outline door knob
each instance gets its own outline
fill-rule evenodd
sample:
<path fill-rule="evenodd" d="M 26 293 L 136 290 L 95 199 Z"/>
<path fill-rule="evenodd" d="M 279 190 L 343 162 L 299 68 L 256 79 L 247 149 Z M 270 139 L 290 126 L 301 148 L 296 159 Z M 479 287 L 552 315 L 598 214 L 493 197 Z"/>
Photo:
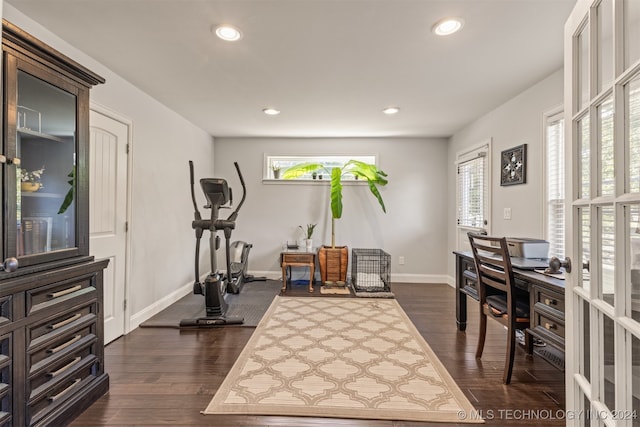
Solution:
<path fill-rule="evenodd" d="M 13 257 L 8 257 L 10 258 L 6 258 L 2 264 L 0 264 L 0 271 L 13 272 L 17 270 L 18 266 L 18 261 L 17 259 Z"/>
<path fill-rule="evenodd" d="M 560 268 L 563 267 L 567 273 L 571 273 L 571 259 L 567 256 L 564 261 L 556 257 L 552 257 L 549 261 L 549 268 L 547 268 L 545 272 L 551 274 L 556 274 L 560 272 Z"/>

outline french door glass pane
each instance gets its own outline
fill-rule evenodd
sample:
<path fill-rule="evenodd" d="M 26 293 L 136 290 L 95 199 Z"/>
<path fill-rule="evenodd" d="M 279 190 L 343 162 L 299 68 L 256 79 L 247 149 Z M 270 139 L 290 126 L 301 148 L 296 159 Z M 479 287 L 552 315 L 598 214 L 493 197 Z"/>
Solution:
<path fill-rule="evenodd" d="M 580 226 L 579 246 L 580 258 L 583 266 L 579 282 L 580 286 L 589 292 L 590 286 L 590 264 L 591 258 L 590 253 L 591 231 L 591 222 L 589 209 L 585 207 L 578 210 L 578 215 Z"/>
<path fill-rule="evenodd" d="M 591 420 L 590 422 L 591 417 L 586 415 L 587 414 L 590 414 L 591 406 L 590 407 L 590 402 L 586 395 L 585 396 L 581 390 L 579 392 L 581 399 L 583 403 L 583 414 L 585 414 L 582 418 L 582 426 L 587 427 L 591 426 Z"/>
<path fill-rule="evenodd" d="M 589 34 L 590 28 L 589 23 L 587 23 L 577 37 L 578 51 L 578 64 L 577 83 L 579 88 L 578 95 L 578 105 L 581 109 L 588 105 L 590 100 L 589 87 Z"/>
<path fill-rule="evenodd" d="M 583 335 L 580 349 L 583 356 L 582 362 L 581 372 L 584 377 L 589 381 L 591 380 L 590 373 L 591 364 L 590 349 L 590 306 L 588 302 L 584 300 L 580 299 L 582 302 L 582 316 L 581 323 L 583 330 Z"/>
<path fill-rule="evenodd" d="M 607 407 L 612 411 L 616 409 L 615 402 L 615 382 L 614 333 L 614 321 L 606 315 L 603 314 L 602 332 L 603 354 L 602 364 L 603 386 L 602 390 L 603 394 L 601 397 Z"/>
<path fill-rule="evenodd" d="M 635 414 L 640 414 L 640 341 L 637 337 L 632 335 L 632 401 L 632 407 Z M 635 427 L 640 421 L 640 415 L 632 422 Z"/>
<path fill-rule="evenodd" d="M 640 75 L 637 76 L 625 86 L 625 103 L 626 111 L 625 130 L 629 153 L 629 192 L 640 192 Z"/>
<path fill-rule="evenodd" d="M 640 58 L 640 2 L 637 0 L 624 0 L 624 40 L 625 62 L 625 68 L 628 68 Z"/>
<path fill-rule="evenodd" d="M 589 116 L 587 115 L 578 121 L 578 141 L 580 157 L 579 162 L 580 176 L 581 178 L 579 190 L 579 198 L 584 199 L 590 198 L 590 161 L 591 157 L 590 140 L 590 123 Z"/>
<path fill-rule="evenodd" d="M 603 300 L 612 305 L 614 304 L 614 289 L 615 255 L 614 251 L 615 243 L 615 218 L 613 206 L 603 206 L 599 208 L 600 212 L 601 238 L 600 245 L 600 283 L 601 283 L 599 295 Z"/>
<path fill-rule="evenodd" d="M 613 116 L 613 100 L 610 96 L 598 107 L 599 129 L 599 140 L 601 177 L 600 188 L 600 195 L 606 196 L 610 196 L 614 195 L 615 187 L 614 154 Z"/>
<path fill-rule="evenodd" d="M 598 20 L 598 80 L 598 92 L 602 92 L 603 88 L 609 87 L 613 80 L 613 17 L 612 0 L 603 0 L 598 6 L 597 12 Z"/>
<path fill-rule="evenodd" d="M 629 240 L 630 266 L 630 282 L 627 286 L 630 288 L 631 304 L 631 317 L 640 322 L 640 205 L 632 205 L 627 208 L 626 218 L 628 222 L 627 227 L 627 232 Z"/>

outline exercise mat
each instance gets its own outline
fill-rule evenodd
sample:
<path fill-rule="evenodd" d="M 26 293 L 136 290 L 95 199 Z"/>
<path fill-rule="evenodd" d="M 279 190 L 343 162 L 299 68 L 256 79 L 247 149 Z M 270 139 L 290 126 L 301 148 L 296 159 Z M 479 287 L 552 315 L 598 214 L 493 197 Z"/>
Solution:
<path fill-rule="evenodd" d="M 234 326 L 255 327 L 259 322 L 275 297 L 280 291 L 282 285 L 280 281 L 274 280 L 249 282 L 244 285 L 239 294 L 227 294 L 225 299 L 229 306 L 226 316 L 231 317 L 244 317 L 244 324 L 230 325 L 228 327 Z M 173 304 L 141 324 L 140 327 L 153 328 L 179 328 L 180 320 L 205 317 L 206 313 L 204 296 L 190 293 Z"/>

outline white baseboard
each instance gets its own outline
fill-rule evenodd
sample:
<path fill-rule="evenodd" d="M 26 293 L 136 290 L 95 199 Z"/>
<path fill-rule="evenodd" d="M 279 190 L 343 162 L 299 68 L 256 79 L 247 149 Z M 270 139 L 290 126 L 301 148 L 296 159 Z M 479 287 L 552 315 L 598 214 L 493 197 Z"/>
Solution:
<path fill-rule="evenodd" d="M 131 316 L 130 323 L 130 328 L 129 332 L 137 328 L 142 323 L 190 293 L 193 292 L 193 282 L 189 282 L 170 294 Z"/>
<path fill-rule="evenodd" d="M 440 284 L 444 284 L 448 283 L 448 277 L 445 275 L 417 274 L 411 274 L 391 273 L 391 283 L 417 283 Z"/>
<path fill-rule="evenodd" d="M 452 276 L 447 276 L 447 281 L 446 283 L 450 286 L 454 288 L 456 287 L 456 281 L 454 277 Z"/>

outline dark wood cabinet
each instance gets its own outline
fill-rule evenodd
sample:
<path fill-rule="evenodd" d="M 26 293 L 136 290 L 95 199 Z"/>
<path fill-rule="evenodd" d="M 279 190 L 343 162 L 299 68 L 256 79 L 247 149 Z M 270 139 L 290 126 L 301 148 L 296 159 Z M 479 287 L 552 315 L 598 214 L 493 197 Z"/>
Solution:
<path fill-rule="evenodd" d="M 89 254 L 89 196 L 88 192 L 89 128 L 89 91 L 92 86 L 104 82 L 103 78 L 85 68 L 8 22 L 3 20 L 2 47 L 2 137 L 2 216 L 0 261 L 17 258 L 18 269 L 4 262 L 4 271 L 0 271 L 0 426 L 54 426 L 65 425 L 108 390 L 109 380 L 104 368 L 103 293 L 103 271 L 109 261 L 95 261 Z"/>

